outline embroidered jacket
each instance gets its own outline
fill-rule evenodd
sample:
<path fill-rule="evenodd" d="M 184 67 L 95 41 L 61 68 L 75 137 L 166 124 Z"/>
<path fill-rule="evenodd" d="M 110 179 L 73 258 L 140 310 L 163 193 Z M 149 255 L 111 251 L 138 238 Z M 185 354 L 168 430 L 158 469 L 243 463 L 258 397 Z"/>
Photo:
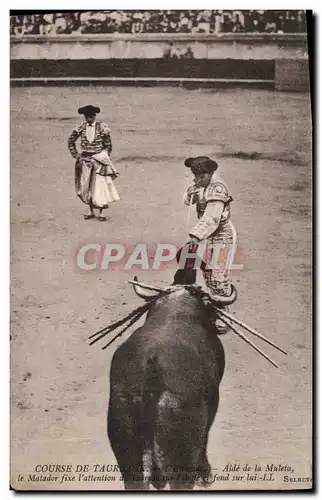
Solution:
<path fill-rule="evenodd" d="M 197 193 L 191 195 L 188 188 L 184 196 L 184 200 L 185 204 L 189 205 L 191 196 L 193 196 L 192 203 L 196 204 L 197 214 L 199 220 L 195 227 L 189 232 L 190 236 L 196 236 L 200 241 L 213 235 L 219 225 L 223 225 L 230 217 L 230 205 L 232 198 L 229 194 L 227 185 L 220 178 L 214 178 L 206 188 L 199 188 Z M 223 203 L 223 207 L 217 204 L 218 201 Z"/>
<path fill-rule="evenodd" d="M 80 136 L 81 142 L 81 148 L 82 152 L 91 154 L 95 154 L 99 153 L 103 150 L 106 149 L 109 155 L 112 151 L 112 145 L 110 133 L 111 132 L 107 125 L 103 122 L 97 121 L 95 123 L 95 132 L 94 139 L 91 143 L 87 138 L 86 131 L 87 122 L 85 121 L 75 128 L 71 134 L 68 140 L 68 147 L 72 157 L 76 157 L 78 153 L 76 147 L 76 141 Z"/>

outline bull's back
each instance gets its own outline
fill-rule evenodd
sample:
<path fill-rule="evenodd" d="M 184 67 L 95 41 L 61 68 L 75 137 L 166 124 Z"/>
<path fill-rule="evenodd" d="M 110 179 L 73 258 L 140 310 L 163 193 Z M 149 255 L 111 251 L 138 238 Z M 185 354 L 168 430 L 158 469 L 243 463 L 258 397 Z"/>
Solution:
<path fill-rule="evenodd" d="M 186 329 L 183 333 L 182 323 L 172 321 L 171 329 L 166 325 L 152 325 L 148 322 L 133 333 L 115 353 L 113 359 L 111 373 L 111 378 L 118 380 L 118 385 L 122 385 L 125 391 L 135 394 L 139 386 L 144 383 L 147 372 L 152 363 L 157 366 L 160 380 L 167 389 L 182 396 L 192 394 L 209 384 L 218 384 L 222 377 L 224 369 L 224 352 L 221 342 L 217 336 L 210 337 L 202 326 L 187 325 Z M 189 332 L 193 327 L 193 333 Z"/>

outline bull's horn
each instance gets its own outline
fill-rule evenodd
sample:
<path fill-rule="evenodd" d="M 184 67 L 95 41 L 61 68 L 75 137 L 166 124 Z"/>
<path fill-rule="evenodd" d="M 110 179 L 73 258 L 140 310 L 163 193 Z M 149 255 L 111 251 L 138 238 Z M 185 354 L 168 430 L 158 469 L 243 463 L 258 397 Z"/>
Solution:
<path fill-rule="evenodd" d="M 134 280 L 130 281 L 129 282 L 134 285 L 133 286 L 135 293 L 141 298 L 147 301 L 151 300 L 159 296 L 159 294 L 165 291 L 162 289 L 158 289 L 155 287 L 151 287 L 151 286 L 139 283 L 137 277 L 134 277 Z"/>
<path fill-rule="evenodd" d="M 237 292 L 236 288 L 232 285 L 231 284 L 231 289 L 232 291 L 230 296 L 225 296 L 210 294 L 209 292 L 209 297 L 212 302 L 214 302 L 219 305 L 230 305 L 236 301 L 237 297 Z"/>

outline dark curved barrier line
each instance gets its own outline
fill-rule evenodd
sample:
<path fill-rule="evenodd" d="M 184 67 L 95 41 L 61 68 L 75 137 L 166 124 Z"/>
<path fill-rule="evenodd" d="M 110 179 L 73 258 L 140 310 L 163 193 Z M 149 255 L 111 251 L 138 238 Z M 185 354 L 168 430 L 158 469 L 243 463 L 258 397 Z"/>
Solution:
<path fill-rule="evenodd" d="M 126 77 L 131 78 L 160 78 L 164 77 L 175 78 L 200 78 L 248 80 L 264 80 L 271 81 L 275 79 L 275 62 L 271 60 L 246 60 L 224 59 L 217 60 L 201 59 L 128 59 L 74 60 L 39 60 L 25 59 L 25 60 L 11 60 L 11 78 L 40 78 L 60 77 L 71 78 L 75 77 L 88 78 Z"/>

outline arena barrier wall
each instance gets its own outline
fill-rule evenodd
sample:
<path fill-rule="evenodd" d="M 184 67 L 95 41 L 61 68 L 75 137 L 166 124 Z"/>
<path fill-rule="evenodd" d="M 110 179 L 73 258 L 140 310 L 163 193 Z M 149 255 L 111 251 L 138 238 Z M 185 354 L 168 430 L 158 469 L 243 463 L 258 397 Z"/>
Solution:
<path fill-rule="evenodd" d="M 276 90 L 283 91 L 294 91 L 294 90 L 306 92 L 310 90 L 310 77 L 308 64 L 308 60 L 287 59 L 275 60 L 275 86 Z"/>
<path fill-rule="evenodd" d="M 60 35 L 55 37 L 31 35 L 11 38 L 11 85 L 38 85 L 42 84 L 61 85 L 97 84 L 118 85 L 176 85 L 217 87 L 242 85 L 281 90 L 304 91 L 309 89 L 308 55 L 306 35 L 300 34 L 287 35 L 235 34 L 214 35 L 158 34 L 120 35 Z"/>

